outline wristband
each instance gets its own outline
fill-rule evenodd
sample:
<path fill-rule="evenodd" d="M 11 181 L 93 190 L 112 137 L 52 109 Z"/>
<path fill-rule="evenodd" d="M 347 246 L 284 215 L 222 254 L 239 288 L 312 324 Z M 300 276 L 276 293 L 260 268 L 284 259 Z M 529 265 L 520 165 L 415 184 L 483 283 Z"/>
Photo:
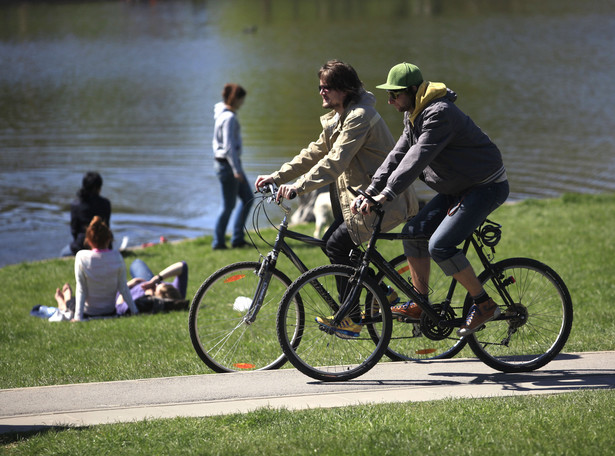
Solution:
<path fill-rule="evenodd" d="M 154 277 L 157 277 L 156 282 L 157 283 L 161 283 L 163 280 L 163 278 L 161 274 L 158 274 Z"/>

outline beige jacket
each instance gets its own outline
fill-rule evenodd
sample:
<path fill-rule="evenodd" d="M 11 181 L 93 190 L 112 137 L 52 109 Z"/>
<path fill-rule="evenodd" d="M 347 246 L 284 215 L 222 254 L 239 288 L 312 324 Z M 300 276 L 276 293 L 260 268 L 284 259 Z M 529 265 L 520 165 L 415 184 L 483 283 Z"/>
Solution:
<path fill-rule="evenodd" d="M 285 163 L 278 171 L 272 174 L 276 184 L 281 185 L 296 179 L 295 183 L 299 194 L 308 193 L 326 185 L 332 184 L 332 200 L 339 201 L 343 217 L 353 241 L 359 244 L 369 239 L 374 216 L 353 215 L 349 209 L 354 197 L 347 189 L 348 186 L 364 190 L 368 187 L 375 172 L 396 144 L 386 124 L 375 108 L 375 96 L 365 91 L 358 102 L 350 104 L 340 117 L 334 110 L 320 118 L 323 129 L 317 141 L 311 143 L 289 162 Z M 418 212 L 418 201 L 413 188 L 410 187 L 398 197 L 384 206 L 386 212 L 382 227 L 383 231 L 390 231 Z"/>

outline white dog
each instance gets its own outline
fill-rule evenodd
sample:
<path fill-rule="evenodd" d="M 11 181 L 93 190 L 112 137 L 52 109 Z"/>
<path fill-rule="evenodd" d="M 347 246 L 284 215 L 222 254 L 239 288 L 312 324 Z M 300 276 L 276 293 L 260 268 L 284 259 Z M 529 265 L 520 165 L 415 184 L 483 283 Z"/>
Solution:
<path fill-rule="evenodd" d="M 333 216 L 330 195 L 328 191 L 318 194 L 314 204 L 313 211 L 315 219 L 315 226 L 314 237 L 320 238 L 333 220 Z"/>

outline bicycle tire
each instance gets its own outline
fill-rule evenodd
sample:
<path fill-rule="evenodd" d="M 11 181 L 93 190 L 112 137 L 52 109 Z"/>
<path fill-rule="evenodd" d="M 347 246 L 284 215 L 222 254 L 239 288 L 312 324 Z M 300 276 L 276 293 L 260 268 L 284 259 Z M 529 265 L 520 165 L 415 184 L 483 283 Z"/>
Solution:
<path fill-rule="evenodd" d="M 314 379 L 327 382 L 351 380 L 367 372 L 379 361 L 385 351 L 391 335 L 392 323 L 390 309 L 385 295 L 373 278 L 366 279 L 363 283 L 359 300 L 364 315 L 374 315 L 376 305 L 381 307 L 380 317 L 367 321 L 364 326 L 377 326 L 381 337 L 376 341 L 363 333 L 357 338 L 345 339 L 323 330 L 317 322 L 315 317 L 328 317 L 334 313 L 330 305 L 315 288 L 316 281 L 327 290 L 338 304 L 336 278 L 348 281 L 353 275 L 355 271 L 352 267 L 340 265 L 326 265 L 308 271 L 295 280 L 282 299 L 277 315 L 277 331 L 280 344 L 287 358 L 299 371 Z M 298 318 L 295 313 L 298 306 L 303 313 L 303 319 Z M 301 321 L 302 327 L 296 328 L 297 321 Z M 301 337 L 293 338 L 298 332 Z"/>
<path fill-rule="evenodd" d="M 526 315 L 526 319 L 502 320 L 498 319 L 487 323 L 483 329 L 468 336 L 468 342 L 472 350 L 479 359 L 492 368 L 507 373 L 526 372 L 535 370 L 547 364 L 559 353 L 566 343 L 571 330 L 573 319 L 573 304 L 568 290 L 562 279 L 553 269 L 538 261 L 527 258 L 510 258 L 494 264 L 493 269 L 499 277 L 506 282 L 505 286 L 516 306 Z M 501 297 L 492 281 L 492 274 L 485 270 L 479 277 L 487 292 L 500 305 L 503 314 L 514 310 L 505 308 L 497 299 Z M 508 329 L 518 326 L 507 345 L 503 343 L 508 333 Z M 466 316 L 472 304 L 471 299 L 467 299 L 464 307 Z"/>
<path fill-rule="evenodd" d="M 459 353 L 466 346 L 466 340 L 457 336 L 454 330 L 443 340 L 434 340 L 427 337 L 421 331 L 419 322 L 408 322 L 398 321 L 393 315 L 393 332 L 385 354 L 393 361 L 416 361 L 451 358 Z M 445 275 L 439 266 L 432 260 L 430 279 L 429 296 L 430 303 L 435 304 L 442 303 L 446 298 L 452 278 Z M 450 306 L 456 317 L 462 317 L 466 294 L 466 290 L 458 284 L 454 292 Z M 406 257 L 403 253 L 389 262 L 400 275 L 410 273 Z M 399 296 L 400 304 L 412 299 L 402 294 L 381 272 L 376 275 L 377 281 L 393 288 Z M 373 334 L 373 337 L 378 338 L 380 334 Z"/>
<path fill-rule="evenodd" d="M 277 306 L 286 290 L 292 282 L 285 274 L 276 269 L 271 270 L 271 278 L 264 302 L 253 323 L 247 324 L 243 318 L 248 312 L 260 279 L 257 275 L 262 264 L 258 262 L 237 262 L 224 267 L 210 275 L 199 288 L 192 301 L 189 314 L 189 331 L 193 346 L 201 360 L 211 369 L 219 373 L 273 369 L 281 367 L 287 361 L 277 341 L 275 320 L 277 311 Z"/>

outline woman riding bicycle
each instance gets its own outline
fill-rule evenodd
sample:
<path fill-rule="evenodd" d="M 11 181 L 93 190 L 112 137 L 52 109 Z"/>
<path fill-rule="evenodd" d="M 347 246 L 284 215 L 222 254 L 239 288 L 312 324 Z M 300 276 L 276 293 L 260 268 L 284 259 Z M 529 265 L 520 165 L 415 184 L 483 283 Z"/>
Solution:
<path fill-rule="evenodd" d="M 404 249 L 410 268 L 412 281 L 419 293 L 427 295 L 429 289 L 430 255 L 447 276 L 452 276 L 465 287 L 475 302 L 458 332 L 458 336 L 466 336 L 476 331 L 485 323 L 499 316 L 501 310 L 487 294 L 466 257 L 457 246 L 463 241 L 483 222 L 485 218 L 505 201 L 509 193 L 508 180 L 499 149 L 475 123 L 454 104 L 457 95 L 443 84 L 424 81 L 419 68 L 409 63 L 401 63 L 391 68 L 386 83 L 376 87 L 388 91 L 390 104 L 404 114 L 404 129 L 396 145 L 376 172 L 366 192 L 380 203 L 393 200 L 418 178 L 439 193 L 405 225 L 403 232 L 417 238 L 404 242 Z M 393 315 L 419 319 L 422 311 L 415 303 L 409 302 L 392 308 Z M 360 197 L 352 203 L 353 212 L 370 213 L 370 203 Z"/>

